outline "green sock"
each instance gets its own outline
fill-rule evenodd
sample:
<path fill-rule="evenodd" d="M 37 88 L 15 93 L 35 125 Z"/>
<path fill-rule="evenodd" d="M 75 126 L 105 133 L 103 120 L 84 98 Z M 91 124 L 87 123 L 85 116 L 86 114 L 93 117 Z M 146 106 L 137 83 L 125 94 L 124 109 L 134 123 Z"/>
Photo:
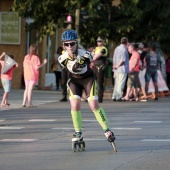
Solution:
<path fill-rule="evenodd" d="M 72 118 L 73 124 L 75 131 L 82 131 L 82 119 L 81 112 L 79 111 L 71 111 Z"/>
<path fill-rule="evenodd" d="M 103 129 L 105 131 L 109 129 L 108 122 L 105 112 L 100 106 L 97 110 L 93 111 L 97 120 Z"/>

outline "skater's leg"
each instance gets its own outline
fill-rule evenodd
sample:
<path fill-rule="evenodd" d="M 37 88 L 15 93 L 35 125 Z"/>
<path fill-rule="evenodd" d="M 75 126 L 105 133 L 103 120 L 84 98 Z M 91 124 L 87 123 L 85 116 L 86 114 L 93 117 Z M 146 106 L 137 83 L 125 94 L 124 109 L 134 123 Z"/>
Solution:
<path fill-rule="evenodd" d="M 109 129 L 108 122 L 105 112 L 99 105 L 97 100 L 91 100 L 88 98 L 89 105 L 95 116 L 97 120 L 103 129 L 105 131 Z"/>
<path fill-rule="evenodd" d="M 100 107 L 98 109 L 93 111 L 96 118 L 99 123 L 103 129 L 105 131 L 109 129 L 108 121 L 104 110 Z"/>
<path fill-rule="evenodd" d="M 75 135 L 74 133 L 72 141 L 80 141 L 81 140 L 83 136 L 82 135 L 82 119 L 81 112 L 79 111 L 71 111 L 72 118 L 73 124 L 75 131 Z"/>
<path fill-rule="evenodd" d="M 73 137 L 72 141 L 78 141 L 82 139 L 83 138 L 82 133 L 82 118 L 80 108 L 80 97 L 76 97 L 78 98 L 72 98 L 70 99 L 71 107 L 71 112 L 73 124 L 75 131 L 75 135 L 74 133 Z"/>
<path fill-rule="evenodd" d="M 81 112 L 79 111 L 71 111 L 72 119 L 74 128 L 76 132 L 81 132 L 82 130 L 82 119 Z"/>
<path fill-rule="evenodd" d="M 113 142 L 115 139 L 114 134 L 109 128 L 108 121 L 104 110 L 103 110 L 100 106 L 97 110 L 93 111 L 96 117 L 96 118 L 101 126 L 105 132 L 106 133 L 104 133 L 109 142 Z"/>
<path fill-rule="evenodd" d="M 109 142 L 113 141 L 115 140 L 114 133 L 110 131 L 107 118 L 105 112 L 98 104 L 97 100 L 90 100 L 89 103 L 90 108 L 91 108 L 94 113 L 97 120 L 103 129 L 105 133 L 104 133 Z"/>

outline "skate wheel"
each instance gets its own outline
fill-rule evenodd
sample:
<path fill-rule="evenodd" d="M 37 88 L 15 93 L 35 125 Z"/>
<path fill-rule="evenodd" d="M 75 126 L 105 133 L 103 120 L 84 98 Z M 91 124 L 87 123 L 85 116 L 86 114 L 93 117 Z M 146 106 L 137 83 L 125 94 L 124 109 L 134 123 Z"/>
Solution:
<path fill-rule="evenodd" d="M 75 152 L 77 152 L 78 148 L 77 146 L 77 142 L 72 142 L 72 150 Z"/>
<path fill-rule="evenodd" d="M 116 146 L 114 142 L 111 142 L 111 144 L 115 152 L 117 152 Z"/>
<path fill-rule="evenodd" d="M 83 150 L 81 148 L 81 144 L 78 144 L 78 151 L 79 151 Z"/>
<path fill-rule="evenodd" d="M 84 151 L 85 149 L 85 143 L 86 142 L 82 141 L 80 143 L 79 141 L 78 147 L 79 145 L 79 149 L 77 150 L 81 151 Z"/>
<path fill-rule="evenodd" d="M 82 142 L 81 146 L 81 150 L 84 151 L 85 149 L 85 142 Z"/>

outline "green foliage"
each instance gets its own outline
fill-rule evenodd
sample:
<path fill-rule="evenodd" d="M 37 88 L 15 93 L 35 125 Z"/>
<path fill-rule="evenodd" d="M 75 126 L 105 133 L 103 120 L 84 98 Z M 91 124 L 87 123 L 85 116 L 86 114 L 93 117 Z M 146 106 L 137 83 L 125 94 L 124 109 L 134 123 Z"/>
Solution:
<path fill-rule="evenodd" d="M 67 11 L 65 7 L 64 8 L 65 2 L 66 1 L 52 0 L 40 0 L 42 1 L 36 0 L 14 0 L 13 6 L 12 9 L 13 11 L 17 11 L 19 16 L 20 16 L 26 19 L 26 18 L 30 18 L 29 17 L 34 19 L 34 22 L 26 25 L 27 30 L 31 29 L 35 29 L 39 30 L 39 40 L 41 41 L 44 35 L 53 35 L 55 34 L 56 24 L 58 24 L 62 25 L 64 15 Z"/>
<path fill-rule="evenodd" d="M 112 6 L 112 0 L 61 0 L 18 0 L 14 0 L 13 11 L 17 11 L 19 16 L 26 18 L 30 17 L 34 19 L 34 23 L 27 25 L 27 29 L 35 29 L 39 30 L 39 40 L 41 40 L 44 35 L 55 35 L 56 24 L 59 27 L 63 27 L 64 15 L 67 13 L 75 14 L 75 10 L 78 9 L 85 10 L 88 16 L 85 24 L 80 22 L 79 29 L 79 35 L 82 42 L 86 45 L 94 43 L 95 45 L 97 36 L 101 35 L 105 37 L 107 43 L 114 42 L 119 42 L 122 36 L 127 36 L 130 41 L 137 42 L 159 41 L 164 49 L 168 49 L 170 45 L 169 36 L 170 38 L 170 19 L 170 0 L 121 0 L 121 4 L 118 6 Z M 74 23 L 73 26 L 74 29 Z"/>

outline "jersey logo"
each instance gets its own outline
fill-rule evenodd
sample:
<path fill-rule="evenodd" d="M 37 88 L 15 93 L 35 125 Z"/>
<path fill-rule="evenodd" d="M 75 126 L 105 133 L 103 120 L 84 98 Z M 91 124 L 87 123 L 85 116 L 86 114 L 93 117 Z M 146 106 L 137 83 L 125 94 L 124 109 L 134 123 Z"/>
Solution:
<path fill-rule="evenodd" d="M 66 65 L 69 59 L 67 59 L 64 61 L 64 65 Z"/>
<path fill-rule="evenodd" d="M 80 57 L 78 60 L 79 65 L 80 64 L 84 64 L 85 60 L 83 57 Z"/>

